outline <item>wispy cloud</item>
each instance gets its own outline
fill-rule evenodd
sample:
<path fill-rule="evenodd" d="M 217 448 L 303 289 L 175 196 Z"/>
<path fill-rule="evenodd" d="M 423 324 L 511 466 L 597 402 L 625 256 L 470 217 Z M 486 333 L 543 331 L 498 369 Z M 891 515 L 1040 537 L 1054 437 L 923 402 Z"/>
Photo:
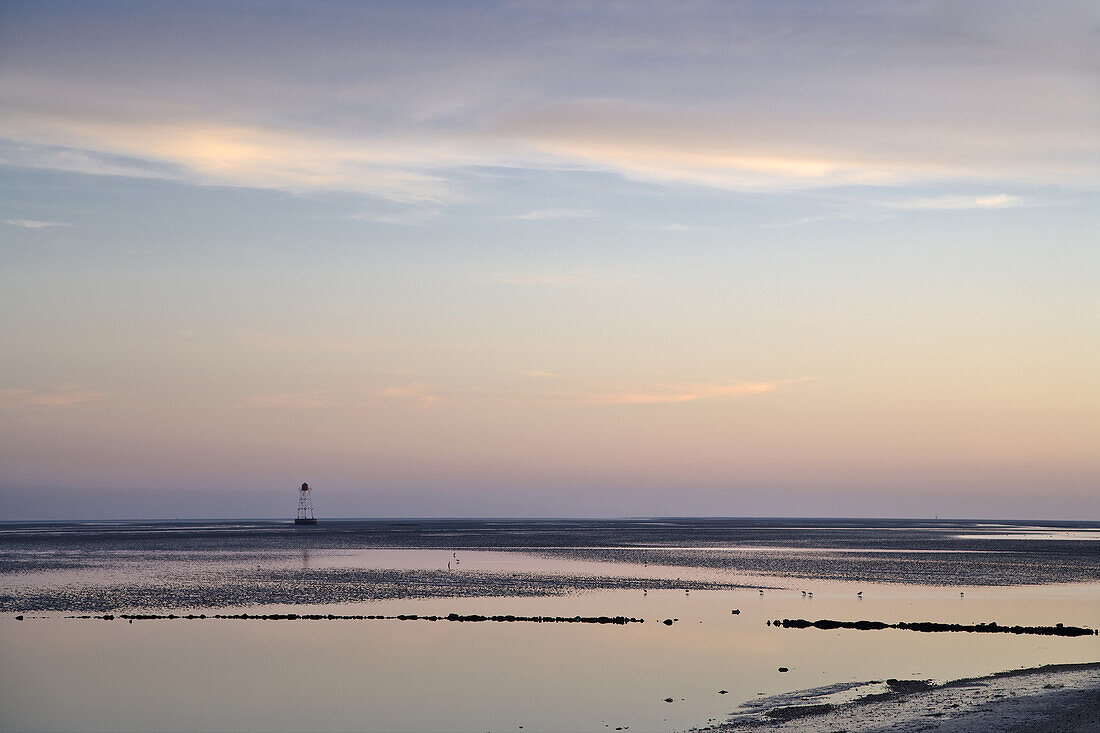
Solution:
<path fill-rule="evenodd" d="M 324 408 L 339 408 L 357 410 L 369 405 L 376 405 L 383 402 L 406 403 L 422 407 L 431 406 L 440 400 L 442 394 L 422 382 L 412 382 L 376 388 L 361 388 L 319 389 L 251 395 L 237 406 L 242 409 L 305 410 Z"/>
<path fill-rule="evenodd" d="M 0 124 L 0 163 L 12 166 L 58 170 L 82 174 L 139 178 L 168 179 L 184 180 L 185 176 L 182 171 L 157 159 L 130 157 L 97 150 L 81 149 L 39 141 L 32 135 L 24 141 L 4 137 L 4 128 Z"/>
<path fill-rule="evenodd" d="M 431 167 L 460 165 L 469 158 L 455 142 L 437 139 L 429 142 L 403 141 L 392 136 L 381 140 L 362 134 L 349 137 L 336 132 L 320 133 L 256 125 L 248 126 L 200 120 L 167 120 L 160 122 L 96 118 L 76 119 L 50 114 L 10 114 L 0 126 L 0 135 L 19 144 L 17 164 L 31 167 L 59 168 L 76 172 L 126 176 L 134 166 L 120 166 L 117 157 L 149 162 L 149 167 L 137 169 L 140 174 L 207 185 L 223 185 L 295 191 L 327 190 L 348 191 L 404 203 L 451 201 L 452 196 L 447 179 L 430 171 Z"/>
<path fill-rule="evenodd" d="M 356 410 L 388 404 L 418 408 L 429 408 L 446 401 L 470 404 L 485 401 L 505 401 L 509 403 L 534 406 L 569 405 L 610 406 L 676 404 L 700 401 L 745 398 L 807 383 L 809 378 L 754 382 L 664 382 L 638 385 L 594 384 L 585 380 L 543 370 L 526 370 L 518 373 L 533 380 L 529 388 L 495 388 L 483 385 L 472 386 L 442 387 L 416 381 L 357 389 L 313 390 L 254 395 L 239 404 L 240 409 L 307 410 L 326 408 Z"/>
<path fill-rule="evenodd" d="M 820 223 L 859 222 L 872 222 L 888 220 L 894 218 L 895 214 L 877 213 L 838 213 L 807 217 L 800 217 L 792 220 L 762 224 L 758 228 L 765 229 L 778 229 L 802 226 Z"/>
<path fill-rule="evenodd" d="M 1015 208 L 1029 205 L 1028 200 L 1022 197 L 1003 193 L 986 195 L 974 196 L 951 195 L 911 199 L 883 204 L 890 208 L 905 210 L 967 210 L 976 209 L 981 210 Z"/>
<path fill-rule="evenodd" d="M 388 386 L 380 390 L 368 393 L 370 396 L 388 400 L 394 400 L 407 401 L 425 407 L 433 405 L 440 399 L 440 395 L 421 382 L 414 382 L 409 384 Z"/>
<path fill-rule="evenodd" d="M 489 273 L 479 276 L 476 280 L 483 282 L 525 286 L 576 287 L 628 287 L 636 284 L 629 280 L 585 271 L 550 271 L 522 271 Z"/>
<path fill-rule="evenodd" d="M 568 219 L 589 218 L 593 216 L 593 212 L 587 210 L 573 209 L 545 209 L 529 211 L 525 213 L 508 216 L 502 218 L 515 220 L 528 221 L 539 221 L 563 219 Z"/>
<path fill-rule="evenodd" d="M 265 333 L 250 333 L 240 337 L 240 341 L 245 347 L 267 352 L 290 353 L 312 352 L 323 353 L 359 353 L 375 349 L 386 343 L 381 340 L 358 337 L 330 336 L 284 336 Z"/>
<path fill-rule="evenodd" d="M 786 228 L 821 223 L 856 222 L 873 222 L 893 219 L 902 211 L 971 211 L 996 210 L 1041 205 L 1024 197 L 1003 193 L 978 195 L 950 195 L 892 200 L 873 200 L 857 202 L 851 201 L 852 205 L 859 205 L 870 210 L 829 213 L 816 216 L 802 217 L 788 221 L 763 224 L 758 228 L 765 229 Z"/>
<path fill-rule="evenodd" d="M 540 388 L 513 390 L 505 395 L 509 401 L 522 404 L 555 404 L 600 406 L 677 404 L 709 400 L 745 398 L 808 383 L 809 378 L 762 381 L 716 382 L 663 382 L 648 384 L 594 384 L 581 379 L 564 378 L 552 373 L 524 372 L 527 376 L 554 377 L 554 383 L 547 382 Z"/>
<path fill-rule="evenodd" d="M 332 406 L 335 402 L 331 394 L 323 391 L 314 391 L 279 393 L 263 395 L 255 395 L 248 398 L 239 406 L 245 408 L 287 410 L 300 410 L 313 409 Z"/>
<path fill-rule="evenodd" d="M 521 375 L 536 378 L 547 378 L 556 379 L 561 378 L 561 375 L 549 371 L 541 370 L 525 370 L 520 372 Z"/>
<path fill-rule="evenodd" d="M 581 404 L 602 405 L 636 405 L 682 403 L 721 398 L 731 398 L 758 395 L 773 391 L 781 386 L 791 382 L 781 381 L 766 382 L 702 383 L 659 383 L 646 388 L 631 390 L 618 390 L 594 393 L 577 399 Z"/>
<path fill-rule="evenodd" d="M 10 408 L 23 407 L 72 407 L 95 401 L 110 396 L 111 393 L 83 388 L 74 385 L 70 385 L 55 389 L 0 389 L 0 407 Z"/>
<path fill-rule="evenodd" d="M 396 214 L 357 214 L 350 216 L 354 220 L 380 224 L 415 227 L 427 225 L 433 220 L 438 218 L 441 214 L 419 211 Z"/>
<path fill-rule="evenodd" d="M 111 24 L 111 10 L 94 6 L 64 25 L 30 3 L 7 38 L 0 78 L 0 136 L 11 142 L 21 165 L 295 191 L 337 190 L 398 201 L 451 202 L 460 172 L 476 167 L 607 172 L 633 180 L 750 191 L 865 184 L 990 180 L 1096 187 L 1100 146 L 1095 135 L 1095 9 L 1089 3 L 1066 3 L 1055 13 L 1035 9 L 989 19 L 991 5 L 975 4 L 945 14 L 931 8 L 887 5 L 869 13 L 860 3 L 835 5 L 813 14 L 778 12 L 773 4 L 700 1 L 688 9 L 647 13 L 629 4 L 516 3 L 489 12 L 461 2 L 427 10 L 417 3 L 373 3 L 325 13 L 294 3 L 262 10 L 231 4 L 174 11 L 171 25 L 156 11 L 137 14 L 126 25 Z M 298 63 L 288 68 L 271 36 L 294 39 Z M 549 209 L 518 215 L 532 221 L 578 212 Z M 492 35 L 494 44 L 478 43 L 479 33 Z"/>
<path fill-rule="evenodd" d="M 541 111 L 533 116 L 537 121 L 530 123 L 525 115 L 500 131 L 502 135 L 512 136 L 534 151 L 563 167 L 614 172 L 628 179 L 665 184 L 683 184 L 729 190 L 771 190 L 812 186 L 884 183 L 899 180 L 894 173 L 835 157 L 806 157 L 779 150 L 773 153 L 750 151 L 744 144 L 719 138 L 699 130 L 684 129 L 682 134 L 671 132 L 676 126 L 652 119 L 654 112 L 633 115 L 633 121 L 617 120 L 613 109 L 591 111 L 592 119 L 573 119 L 574 109 L 559 115 Z M 549 127 L 547 116 L 556 123 Z"/>
<path fill-rule="evenodd" d="M 631 229 L 637 231 L 657 231 L 677 233 L 681 233 L 705 231 L 714 231 L 714 227 L 704 227 L 674 223 L 668 223 L 666 224 L 637 224 L 631 225 Z"/>
<path fill-rule="evenodd" d="M 71 225 L 61 222 L 45 221 L 25 219 L 9 219 L 2 222 L 12 226 L 30 229 L 40 229 L 56 227 L 66 227 Z"/>

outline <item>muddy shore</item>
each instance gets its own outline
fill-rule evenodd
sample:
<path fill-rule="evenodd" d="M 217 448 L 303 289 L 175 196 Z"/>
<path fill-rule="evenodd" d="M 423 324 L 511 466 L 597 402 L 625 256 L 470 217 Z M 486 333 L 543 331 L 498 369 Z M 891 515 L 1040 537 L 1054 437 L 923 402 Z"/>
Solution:
<path fill-rule="evenodd" d="M 891 686 L 891 691 L 867 696 L 839 705 L 816 703 L 811 690 L 800 700 L 793 696 L 783 696 L 784 704 L 771 707 L 766 700 L 748 702 L 732 715 L 730 722 L 698 730 L 693 733 L 734 733 L 738 731 L 779 731 L 867 733 L 894 732 L 983 733 L 1005 732 L 1056 733 L 1092 733 L 1100 728 L 1100 662 L 1086 664 L 1052 665 L 1029 669 L 1007 671 L 984 677 L 961 679 L 937 685 L 902 682 Z"/>

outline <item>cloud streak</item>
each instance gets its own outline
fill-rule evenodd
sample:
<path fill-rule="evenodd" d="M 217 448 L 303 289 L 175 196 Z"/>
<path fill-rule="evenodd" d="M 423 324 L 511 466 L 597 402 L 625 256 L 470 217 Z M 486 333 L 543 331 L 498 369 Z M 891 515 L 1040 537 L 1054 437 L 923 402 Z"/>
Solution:
<path fill-rule="evenodd" d="M 465 402 L 491 402 L 503 399 L 509 403 L 546 406 L 556 405 L 619 406 L 681 404 L 701 401 L 746 398 L 809 382 L 809 378 L 757 382 L 751 381 L 729 382 L 664 382 L 645 385 L 594 385 L 582 379 L 542 370 L 525 370 L 518 374 L 541 382 L 543 386 L 531 389 L 508 389 L 500 391 L 478 387 L 441 388 L 417 381 L 380 387 L 354 390 L 312 390 L 251 396 L 238 406 L 243 409 L 304 410 L 327 408 L 360 409 L 387 405 L 426 408 L 440 404 L 443 400 Z"/>
<path fill-rule="evenodd" d="M 134 167 L 119 166 L 118 157 L 149 163 L 137 171 L 143 176 L 167 178 L 204 185 L 223 185 L 292 191 L 329 190 L 359 193 L 401 203 L 438 203 L 452 199 L 446 179 L 429 171 L 429 167 L 458 165 L 474 161 L 453 144 L 441 140 L 419 143 L 390 137 L 376 140 L 366 135 L 350 136 L 254 125 L 247 126 L 200 119 L 175 119 L 151 122 L 121 119 L 73 119 L 58 114 L 11 114 L 0 126 L 0 135 L 22 145 L 15 163 L 30 167 L 58 168 L 83 173 L 129 176 Z"/>
<path fill-rule="evenodd" d="M 563 219 L 569 219 L 588 218 L 593 216 L 592 212 L 587 210 L 571 209 L 545 209 L 541 210 L 534 210 L 521 214 L 505 217 L 512 220 L 529 221 L 539 221 Z"/>
<path fill-rule="evenodd" d="M 423 383 L 414 382 L 407 384 L 390 386 L 378 391 L 369 393 L 370 396 L 384 400 L 394 400 L 411 403 L 424 407 L 430 407 L 439 401 L 440 395 Z"/>
<path fill-rule="evenodd" d="M 525 371 L 522 375 L 562 385 L 561 387 L 545 389 L 515 390 L 506 393 L 507 401 L 523 404 L 548 405 L 553 404 L 599 406 L 666 405 L 752 397 L 811 382 L 809 378 L 763 381 L 717 382 L 665 382 L 637 385 L 594 384 L 585 380 L 544 371 Z"/>
<path fill-rule="evenodd" d="M 593 272 L 578 270 L 547 270 L 545 271 L 521 271 L 488 273 L 475 278 L 480 282 L 522 286 L 561 287 L 629 287 L 636 284 L 627 279 L 607 276 Z"/>
<path fill-rule="evenodd" d="M 598 392 L 577 399 L 578 404 L 597 405 L 646 405 L 683 403 L 724 398 L 744 397 L 769 393 L 790 382 L 782 381 L 766 382 L 704 383 L 660 383 L 644 389 Z"/>
<path fill-rule="evenodd" d="M 1022 197 L 1001 193 L 978 196 L 963 196 L 953 195 L 923 198 L 894 202 L 886 204 L 889 208 L 908 210 L 982 210 L 1015 208 L 1029 205 L 1028 201 Z"/>
<path fill-rule="evenodd" d="M 68 408 L 82 405 L 108 397 L 111 393 L 88 389 L 73 385 L 54 389 L 0 389 L 0 408 L 46 407 L 51 408 Z"/>
<path fill-rule="evenodd" d="M 238 406 L 245 409 L 300 410 L 307 410 L 328 407 L 337 404 L 330 393 L 315 390 L 302 392 L 280 393 L 250 396 Z"/>
<path fill-rule="evenodd" d="M 405 404 L 428 408 L 441 400 L 441 393 L 420 381 L 377 388 L 349 389 L 321 389 L 253 395 L 239 403 L 238 408 L 245 409 L 291 411 L 339 408 L 358 410 L 368 406 L 386 403 Z"/>
<path fill-rule="evenodd" d="M 34 220 L 26 219 L 9 219 L 3 221 L 4 224 L 33 230 L 57 227 L 66 227 L 70 224 L 59 222 Z"/>
<path fill-rule="evenodd" d="M 119 25 L 108 6 L 88 8 L 82 18 L 100 32 L 90 34 L 80 22 L 59 25 L 48 7 L 11 14 L 0 71 L 0 131 L 8 164 L 118 175 L 155 176 L 194 183 L 303 191 L 342 191 L 394 201 L 446 203 L 462 198 L 455 183 L 461 170 L 485 166 L 550 171 L 599 171 L 650 183 L 746 191 L 979 180 L 1095 186 L 1100 176 L 1093 46 L 1100 11 L 1086 3 L 1062 3 L 1049 12 L 1001 12 L 998 4 L 972 3 L 965 7 L 841 4 L 822 12 L 817 4 L 717 3 L 703 1 L 684 9 L 524 4 L 503 6 L 491 14 L 461 3 L 429 10 L 417 4 L 336 5 L 321 13 L 292 4 L 256 12 L 247 6 L 149 6 Z M 528 221 L 580 216 L 580 210 L 537 209 L 515 217 Z M 282 59 L 284 38 L 294 38 L 298 63 L 289 68 Z M 1010 203 L 942 202 L 929 208 L 998 207 Z"/>
<path fill-rule="evenodd" d="M 858 212 L 839 212 L 799 218 L 791 221 L 763 224 L 758 227 L 764 229 L 776 229 L 796 227 L 810 224 L 852 222 L 877 222 L 889 220 L 897 216 L 899 212 L 912 211 L 989 211 L 1043 205 L 1023 197 L 1005 193 L 975 195 L 946 195 L 930 197 L 902 199 L 889 201 L 871 201 L 862 203 L 862 210 Z"/>

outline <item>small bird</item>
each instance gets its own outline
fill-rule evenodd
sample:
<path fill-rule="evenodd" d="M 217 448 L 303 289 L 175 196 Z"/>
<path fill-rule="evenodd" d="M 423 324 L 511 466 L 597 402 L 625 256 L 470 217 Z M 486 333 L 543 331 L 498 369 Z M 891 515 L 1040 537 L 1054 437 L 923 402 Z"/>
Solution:
<path fill-rule="evenodd" d="M 811 592 L 810 592 L 806 595 L 811 598 L 813 597 L 813 593 Z"/>
<path fill-rule="evenodd" d="M 858 591 L 856 595 L 861 598 L 863 594 L 863 592 L 862 591 Z"/>
<path fill-rule="evenodd" d="M 802 596 L 806 596 L 807 594 L 808 593 L 804 590 L 802 591 L 801 592 Z"/>

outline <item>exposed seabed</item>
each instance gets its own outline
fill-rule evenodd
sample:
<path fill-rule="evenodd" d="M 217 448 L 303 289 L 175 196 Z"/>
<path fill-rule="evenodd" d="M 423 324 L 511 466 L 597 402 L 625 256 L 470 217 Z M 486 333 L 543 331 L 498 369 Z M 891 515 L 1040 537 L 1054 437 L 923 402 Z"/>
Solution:
<path fill-rule="evenodd" d="M 919 680 L 888 680 L 886 692 L 869 694 L 846 703 L 832 704 L 820 700 L 835 690 L 831 687 L 789 693 L 747 703 L 726 723 L 698 729 L 694 733 L 733 733 L 741 731 L 844 731 L 848 733 L 876 733 L 882 731 L 952 733 L 1087 733 L 1095 731 L 1100 720 L 1100 662 L 1046 666 L 1016 670 L 935 684 Z"/>

